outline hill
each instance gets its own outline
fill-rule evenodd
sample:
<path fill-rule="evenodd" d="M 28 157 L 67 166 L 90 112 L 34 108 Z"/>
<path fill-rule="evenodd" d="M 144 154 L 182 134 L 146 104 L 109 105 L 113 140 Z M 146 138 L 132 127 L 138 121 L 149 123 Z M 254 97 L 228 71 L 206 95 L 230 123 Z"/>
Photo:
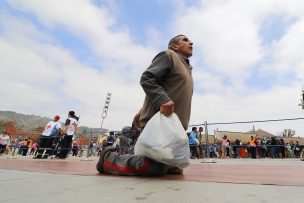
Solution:
<path fill-rule="evenodd" d="M 39 127 L 43 126 L 44 127 L 52 118 L 38 116 L 36 115 L 27 115 L 10 111 L 0 111 L 0 119 L 1 123 L 6 123 L 10 121 L 14 122 L 17 129 L 21 129 L 27 131 L 32 131 Z M 84 126 L 79 126 L 78 128 L 78 132 L 82 134 L 90 134 L 91 132 L 94 134 L 98 133 L 101 130 L 98 128 L 91 128 Z M 107 129 L 102 129 L 102 131 L 107 131 Z"/>

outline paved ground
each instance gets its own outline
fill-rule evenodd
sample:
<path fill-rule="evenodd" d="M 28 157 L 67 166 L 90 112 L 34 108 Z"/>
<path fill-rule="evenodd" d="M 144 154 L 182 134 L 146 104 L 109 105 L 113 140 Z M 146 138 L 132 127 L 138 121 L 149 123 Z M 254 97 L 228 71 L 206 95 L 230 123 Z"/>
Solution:
<path fill-rule="evenodd" d="M 34 160 L 29 157 L 16 156 L 12 158 L 11 156 L 2 156 L 0 159 L 0 202 L 21 202 L 25 203 L 30 202 L 92 202 L 96 201 L 101 202 L 175 202 L 285 202 L 303 202 L 304 198 L 304 162 L 295 159 L 287 160 L 277 159 L 279 160 L 264 159 L 258 160 L 242 159 L 216 160 L 216 163 L 201 163 L 203 160 L 193 160 L 190 166 L 184 171 L 184 175 L 175 176 L 171 175 L 155 178 L 127 177 L 101 175 L 96 172 L 95 167 L 97 161 L 96 157 L 89 161 L 83 158 L 70 158 L 66 160 Z"/>

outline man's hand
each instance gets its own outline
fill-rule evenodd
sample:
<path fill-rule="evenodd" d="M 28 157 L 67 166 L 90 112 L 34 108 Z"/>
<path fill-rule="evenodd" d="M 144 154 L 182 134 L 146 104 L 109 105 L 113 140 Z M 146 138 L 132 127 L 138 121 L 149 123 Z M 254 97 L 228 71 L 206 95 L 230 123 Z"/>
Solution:
<path fill-rule="evenodd" d="M 174 111 L 174 103 L 173 101 L 169 101 L 165 103 L 160 106 L 160 113 L 166 116 L 170 116 Z"/>

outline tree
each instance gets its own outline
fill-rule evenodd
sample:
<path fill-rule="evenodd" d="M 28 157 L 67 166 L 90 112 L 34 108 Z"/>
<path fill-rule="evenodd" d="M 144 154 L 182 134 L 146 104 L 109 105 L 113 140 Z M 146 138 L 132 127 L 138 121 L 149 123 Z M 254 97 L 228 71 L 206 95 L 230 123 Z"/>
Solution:
<path fill-rule="evenodd" d="M 282 136 L 285 137 L 293 137 L 295 134 L 295 130 L 289 129 L 284 129 L 283 133 L 282 131 Z"/>
<path fill-rule="evenodd" d="M 7 126 L 7 122 L 4 121 L 0 119 L 0 130 L 5 130 L 3 129 Z"/>
<path fill-rule="evenodd" d="M 304 90 L 303 88 L 302 93 L 301 98 L 302 96 L 301 103 L 298 105 L 301 106 L 303 110 L 304 108 Z"/>

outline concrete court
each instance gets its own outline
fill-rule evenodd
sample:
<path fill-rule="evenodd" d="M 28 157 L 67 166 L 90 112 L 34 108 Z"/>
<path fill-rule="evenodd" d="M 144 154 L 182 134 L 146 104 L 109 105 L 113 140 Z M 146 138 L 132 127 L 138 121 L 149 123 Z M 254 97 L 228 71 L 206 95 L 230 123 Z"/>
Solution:
<path fill-rule="evenodd" d="M 96 158 L 91 161 L 82 161 L 84 158 L 70 158 L 66 160 L 35 160 L 18 156 L 17 159 L 2 156 L 0 159 L 0 202 L 77 202 L 157 202 L 278 202 L 304 202 L 304 162 L 295 159 L 289 160 L 285 160 L 279 159 L 275 160 L 265 159 L 258 160 L 242 159 L 216 160 L 218 163 L 201 163 L 202 160 L 192 160 L 190 167 L 185 170 L 184 175 L 152 178 L 128 177 L 101 175 L 97 174 L 95 170 Z M 36 166 L 34 170 L 32 166 Z"/>

